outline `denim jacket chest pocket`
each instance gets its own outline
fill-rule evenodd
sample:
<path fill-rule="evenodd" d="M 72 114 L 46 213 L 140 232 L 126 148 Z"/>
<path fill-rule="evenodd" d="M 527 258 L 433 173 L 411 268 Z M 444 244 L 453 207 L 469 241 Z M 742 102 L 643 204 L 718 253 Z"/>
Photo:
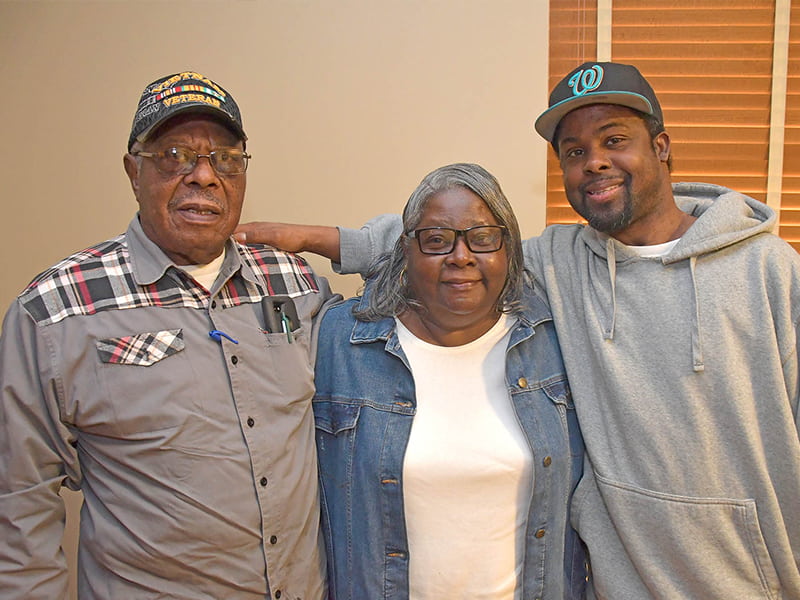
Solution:
<path fill-rule="evenodd" d="M 583 440 L 579 428 L 573 398 L 565 374 L 558 373 L 543 381 L 530 381 L 524 377 L 519 378 L 511 383 L 511 398 L 522 427 L 526 432 L 533 445 L 534 455 L 538 452 L 547 452 L 548 456 L 554 454 L 566 457 L 566 450 L 571 458 L 582 457 L 584 450 Z"/>
<path fill-rule="evenodd" d="M 337 437 L 353 434 L 359 427 L 360 419 L 365 421 L 361 430 L 368 429 L 367 431 L 362 431 L 362 435 L 370 439 L 384 431 L 384 425 L 396 415 L 412 417 L 416 411 L 412 401 L 398 400 L 386 403 L 368 400 L 332 399 L 323 399 L 315 398 L 313 402 L 313 409 L 318 437 L 322 433 Z M 363 440 L 359 445 L 365 445 L 367 440 Z M 364 451 L 369 451 L 369 447 L 364 446 Z"/>
<path fill-rule="evenodd" d="M 571 392 L 565 376 L 559 376 L 553 380 L 547 381 L 542 383 L 541 388 L 548 398 L 556 404 L 564 407 L 565 410 L 574 410 L 574 405 Z"/>
<path fill-rule="evenodd" d="M 319 401 L 315 400 L 313 406 L 316 428 L 321 431 L 333 435 L 338 435 L 344 431 L 355 429 L 358 420 L 360 409 L 360 404 L 330 401 Z"/>

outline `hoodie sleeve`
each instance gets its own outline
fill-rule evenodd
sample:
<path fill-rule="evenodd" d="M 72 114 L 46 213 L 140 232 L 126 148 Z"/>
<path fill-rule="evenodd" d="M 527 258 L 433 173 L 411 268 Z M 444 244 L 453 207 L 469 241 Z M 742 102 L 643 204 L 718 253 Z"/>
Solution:
<path fill-rule="evenodd" d="M 534 279 L 540 282 L 542 281 L 543 268 L 539 242 L 541 238 L 537 237 L 533 237 L 522 241 L 524 261 L 526 267 L 530 270 L 534 277 Z"/>
<path fill-rule="evenodd" d="M 332 267 L 335 272 L 343 274 L 352 274 L 356 273 L 364 275 L 375 259 L 382 254 L 390 251 L 398 238 L 402 233 L 402 223 L 399 215 L 385 214 L 372 219 L 359 229 L 339 228 L 341 263 L 332 263 Z"/>
<path fill-rule="evenodd" d="M 798 438 L 800 438 L 800 317 L 794 322 L 794 329 L 795 343 L 793 353 L 789 358 L 784 366 L 784 372 L 787 385 L 787 390 L 792 406 L 793 413 L 795 417 L 795 423 L 798 434 Z"/>

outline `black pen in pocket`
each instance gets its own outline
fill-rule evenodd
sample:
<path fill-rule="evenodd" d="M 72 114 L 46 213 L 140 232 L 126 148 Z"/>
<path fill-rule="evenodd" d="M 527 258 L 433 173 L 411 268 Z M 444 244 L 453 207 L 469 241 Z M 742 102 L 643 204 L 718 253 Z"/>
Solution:
<path fill-rule="evenodd" d="M 293 343 L 293 337 L 292 332 L 299 327 L 299 321 L 293 300 L 287 296 L 269 296 L 263 298 L 261 301 L 262 310 L 264 317 L 266 331 L 270 333 L 275 333 L 282 332 L 286 334 L 289 343 Z"/>

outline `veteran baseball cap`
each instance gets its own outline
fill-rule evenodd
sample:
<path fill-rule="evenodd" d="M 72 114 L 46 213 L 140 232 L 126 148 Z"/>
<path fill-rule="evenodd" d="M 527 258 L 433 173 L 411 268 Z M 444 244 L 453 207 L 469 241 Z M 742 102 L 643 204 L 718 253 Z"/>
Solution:
<path fill-rule="evenodd" d="M 163 77 L 147 86 L 142 93 L 134 118 L 128 143 L 129 152 L 135 141 L 144 142 L 153 131 L 161 124 L 178 113 L 190 111 L 197 112 L 205 112 L 216 115 L 245 141 L 247 138 L 243 129 L 240 111 L 233 97 L 223 88 L 208 78 L 196 72 L 187 71 Z"/>
<path fill-rule="evenodd" d="M 535 122 L 535 130 L 548 141 L 552 143 L 558 124 L 565 115 L 580 107 L 592 104 L 612 104 L 625 106 L 655 117 L 663 123 L 663 114 L 657 98 L 651 86 L 634 66 L 610 62 L 587 62 L 576 68 L 561 80 L 552 91 L 549 100 L 549 108 L 542 113 Z"/>

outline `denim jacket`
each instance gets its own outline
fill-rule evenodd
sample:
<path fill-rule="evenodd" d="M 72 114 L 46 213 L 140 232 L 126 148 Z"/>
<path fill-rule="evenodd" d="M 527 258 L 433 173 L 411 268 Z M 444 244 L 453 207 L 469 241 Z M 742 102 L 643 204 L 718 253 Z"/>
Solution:
<path fill-rule="evenodd" d="M 408 600 L 409 589 L 409 557 L 404 516 L 402 477 L 404 456 L 416 408 L 414 381 L 390 317 L 376 322 L 358 322 L 350 313 L 361 299 L 355 297 L 331 309 L 322 321 L 316 367 L 316 393 L 313 403 L 321 480 L 323 530 L 328 558 L 330 596 L 332 600 Z M 535 293 L 529 292 L 506 351 L 506 382 L 514 409 L 533 455 L 534 481 L 527 521 L 522 600 L 558 600 L 583 598 L 588 571 L 583 545 L 569 524 L 569 503 L 582 471 L 583 445 L 550 311 Z"/>

